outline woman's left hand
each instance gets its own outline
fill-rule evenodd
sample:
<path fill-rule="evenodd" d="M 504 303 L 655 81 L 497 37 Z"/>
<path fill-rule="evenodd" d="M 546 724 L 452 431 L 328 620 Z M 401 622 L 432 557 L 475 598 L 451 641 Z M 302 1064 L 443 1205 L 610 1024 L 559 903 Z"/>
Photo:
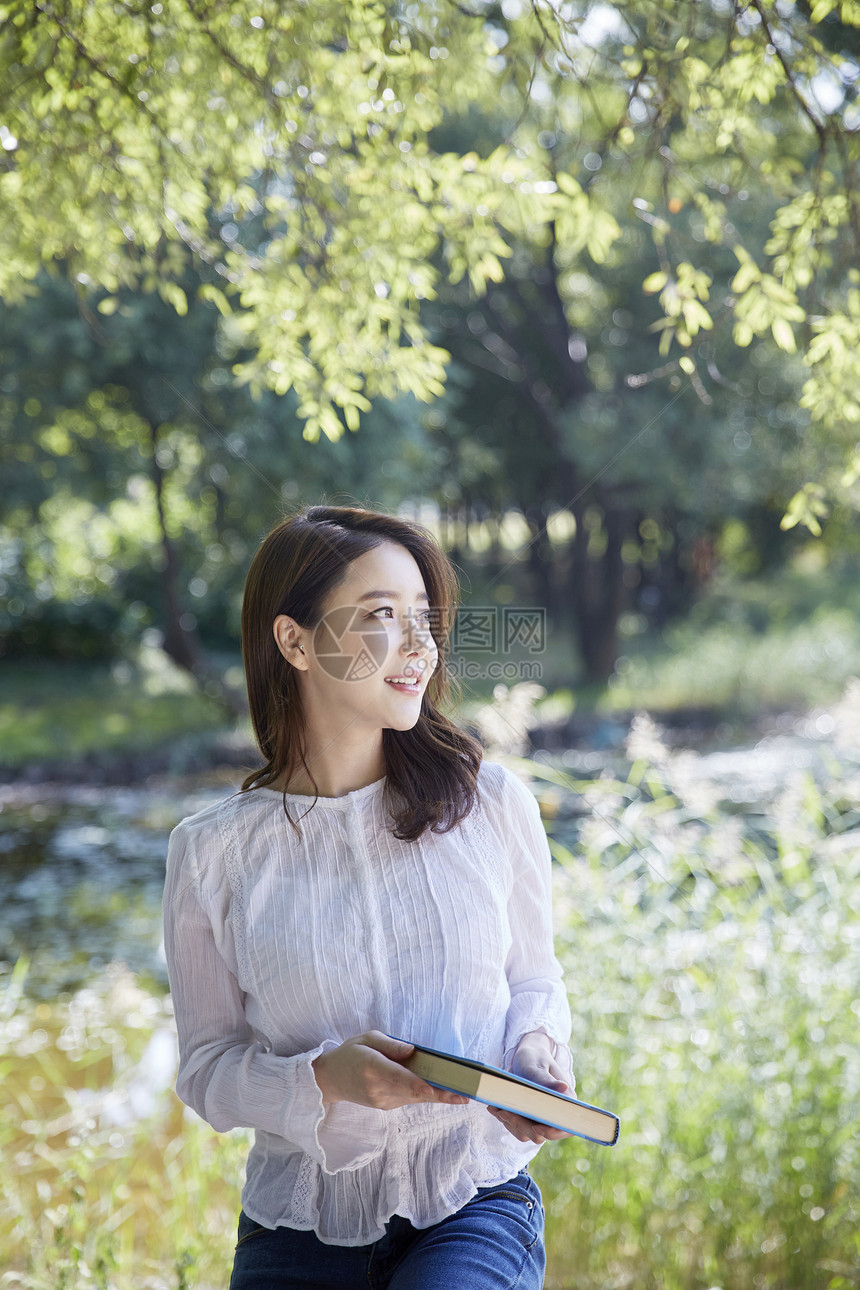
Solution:
<path fill-rule="evenodd" d="M 568 1086 L 563 1077 L 563 1072 L 554 1058 L 552 1044 L 547 1035 L 540 1031 L 534 1031 L 524 1036 L 517 1047 L 512 1066 L 512 1073 L 560 1093 L 568 1093 Z M 570 1136 L 565 1131 L 527 1119 L 510 1111 L 488 1106 L 488 1111 L 497 1119 L 521 1142 L 533 1142 L 540 1145 L 549 1140 L 557 1140 Z"/>

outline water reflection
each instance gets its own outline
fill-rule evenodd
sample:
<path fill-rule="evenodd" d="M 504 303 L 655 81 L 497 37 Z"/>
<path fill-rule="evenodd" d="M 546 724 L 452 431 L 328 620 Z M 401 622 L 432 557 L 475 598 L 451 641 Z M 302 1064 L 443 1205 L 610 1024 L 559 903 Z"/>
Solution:
<path fill-rule="evenodd" d="M 161 906 L 168 833 L 179 820 L 239 788 L 235 770 L 225 769 L 194 777 L 152 777 L 139 787 L 7 784 L 0 786 L 0 972 L 7 972 L 22 954 L 31 962 L 24 989 L 31 998 L 49 1000 L 61 992 L 79 989 L 115 960 L 124 963 L 147 987 L 163 995 L 168 987 L 162 944 Z M 827 773 L 832 733 L 807 724 L 801 729 L 778 731 L 747 747 L 704 747 L 684 754 L 684 778 L 712 784 L 725 812 L 758 813 L 793 772 L 804 768 L 816 776 Z M 597 779 L 604 770 L 625 778 L 630 758 L 617 748 L 585 748 L 536 752 L 535 759 L 553 763 L 577 777 Z M 558 803 L 558 835 L 572 846 L 585 808 L 573 794 Z"/>
<path fill-rule="evenodd" d="M 161 940 L 161 904 L 168 833 L 179 819 L 226 795 L 238 785 L 216 774 L 204 780 L 149 781 L 139 788 L 56 785 L 3 785 L 0 789 L 0 957 L 5 972 L 24 954 L 30 962 L 25 988 L 30 997 L 49 1000 L 61 992 L 77 990 L 114 960 L 122 961 L 151 988 L 163 992 L 168 986 Z"/>

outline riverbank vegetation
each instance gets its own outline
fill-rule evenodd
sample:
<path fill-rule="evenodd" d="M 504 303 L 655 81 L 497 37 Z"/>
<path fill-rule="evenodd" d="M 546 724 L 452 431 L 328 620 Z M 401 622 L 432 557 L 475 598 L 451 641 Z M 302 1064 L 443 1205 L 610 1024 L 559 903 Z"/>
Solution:
<path fill-rule="evenodd" d="M 799 561 L 765 580 L 723 576 L 692 607 L 687 617 L 660 630 L 648 630 L 633 613 L 622 620 L 623 651 L 606 685 L 579 685 L 576 659 L 564 634 L 548 632 L 545 650 L 530 661 L 538 664 L 536 680 L 547 692 L 536 702 L 535 721 L 558 721 L 567 715 L 629 714 L 640 708 L 683 719 L 684 711 L 697 710 L 712 726 L 748 723 L 764 710 L 798 711 L 836 701 L 850 675 L 860 675 L 860 584 L 850 568 L 826 574 Z M 250 749 L 253 741 L 249 721 L 232 718 L 193 676 L 179 668 L 147 637 L 132 653 L 113 662 L 7 660 L 0 676 L 0 767 L 8 775 L 36 762 L 48 768 L 93 757 L 108 761 L 126 753 L 170 752 L 162 767 L 180 774 L 213 747 L 231 743 Z M 496 681 L 480 678 L 463 683 L 459 714 L 467 721 L 491 697 Z M 241 657 L 224 652 L 218 662 L 227 685 L 238 688 L 242 682 Z"/>
<path fill-rule="evenodd" d="M 536 1168 L 549 1213 L 550 1287 L 630 1287 L 810 1290 L 853 1286 L 860 1275 L 857 1196 L 853 1183 L 860 1169 L 856 1123 L 860 1105 L 860 1055 L 856 1043 L 860 970 L 860 749 L 856 736 L 860 689 L 855 682 L 837 711 L 841 755 L 831 759 L 831 776 L 818 783 L 805 770 L 792 773 L 769 801 L 741 806 L 723 800 L 715 784 L 698 775 L 693 754 L 667 750 L 647 717 L 636 722 L 627 744 L 633 763 L 625 783 L 604 779 L 574 785 L 584 814 L 573 845 L 551 842 L 558 862 L 559 946 L 570 989 L 579 1097 L 614 1108 L 621 1116 L 623 1149 L 602 1153 L 574 1140 L 542 1153 Z M 570 789 L 571 777 L 546 766 L 532 767 L 539 779 Z"/>
<path fill-rule="evenodd" d="M 764 801 L 729 801 L 695 753 L 669 750 L 650 718 L 638 717 L 626 742 L 627 773 L 578 780 L 554 758 L 511 763 L 531 776 L 543 807 L 556 865 L 557 943 L 569 987 L 579 1096 L 619 1112 L 622 1136 L 611 1151 L 574 1139 L 543 1148 L 533 1167 L 544 1193 L 548 1219 L 548 1290 L 605 1290 L 625 1286 L 673 1290 L 848 1290 L 860 1277 L 857 1116 L 860 1105 L 857 981 L 860 977 L 860 750 L 856 735 L 860 694 L 855 684 L 834 709 L 829 775 L 794 772 Z M 81 989 L 48 1000 L 30 995 L 23 956 L 0 986 L 0 1070 L 7 1112 L 0 1120 L 2 1223 L 3 1285 L 38 1290 L 91 1286 L 106 1290 L 217 1290 L 231 1262 L 247 1133 L 218 1135 L 181 1106 L 172 1090 L 175 1044 L 169 1000 L 116 961 Z"/>

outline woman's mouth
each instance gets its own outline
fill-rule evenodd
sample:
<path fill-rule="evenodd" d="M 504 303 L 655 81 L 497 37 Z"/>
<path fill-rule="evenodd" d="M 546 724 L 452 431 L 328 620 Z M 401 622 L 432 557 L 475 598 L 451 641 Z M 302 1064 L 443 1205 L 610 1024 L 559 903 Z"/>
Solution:
<path fill-rule="evenodd" d="M 416 694 L 420 693 L 420 683 L 417 679 L 406 676 L 393 676 L 385 678 L 385 682 L 395 689 L 405 694 Z"/>

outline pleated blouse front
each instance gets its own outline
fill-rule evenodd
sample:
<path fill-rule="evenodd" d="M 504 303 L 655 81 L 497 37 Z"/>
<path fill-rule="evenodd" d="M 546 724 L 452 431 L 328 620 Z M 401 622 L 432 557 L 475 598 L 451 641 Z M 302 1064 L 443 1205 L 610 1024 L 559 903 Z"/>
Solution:
<path fill-rule="evenodd" d="M 335 799 L 287 795 L 291 815 L 300 822 L 301 838 L 284 817 L 281 792 L 265 788 L 234 794 L 184 819 L 170 834 L 164 895 L 164 940 L 180 1050 L 177 1093 L 219 1132 L 243 1125 L 255 1129 L 241 1201 L 247 1215 L 263 1225 L 311 1229 L 326 1243 L 355 1246 L 378 1240 L 394 1212 L 425 1228 L 461 1208 L 479 1189 L 511 1178 L 539 1149 L 517 1140 L 477 1101 L 461 1107 L 427 1103 L 383 1111 L 343 1102 L 324 1107 L 311 1062 L 350 1037 L 371 1029 L 510 1069 L 516 1045 L 529 1030 L 544 1030 L 572 1088 L 570 1014 L 561 969 L 553 951 L 550 855 L 536 800 L 512 771 L 486 760 L 479 769 L 477 805 L 455 829 L 406 842 L 394 838 L 384 798 L 385 779 Z"/>

